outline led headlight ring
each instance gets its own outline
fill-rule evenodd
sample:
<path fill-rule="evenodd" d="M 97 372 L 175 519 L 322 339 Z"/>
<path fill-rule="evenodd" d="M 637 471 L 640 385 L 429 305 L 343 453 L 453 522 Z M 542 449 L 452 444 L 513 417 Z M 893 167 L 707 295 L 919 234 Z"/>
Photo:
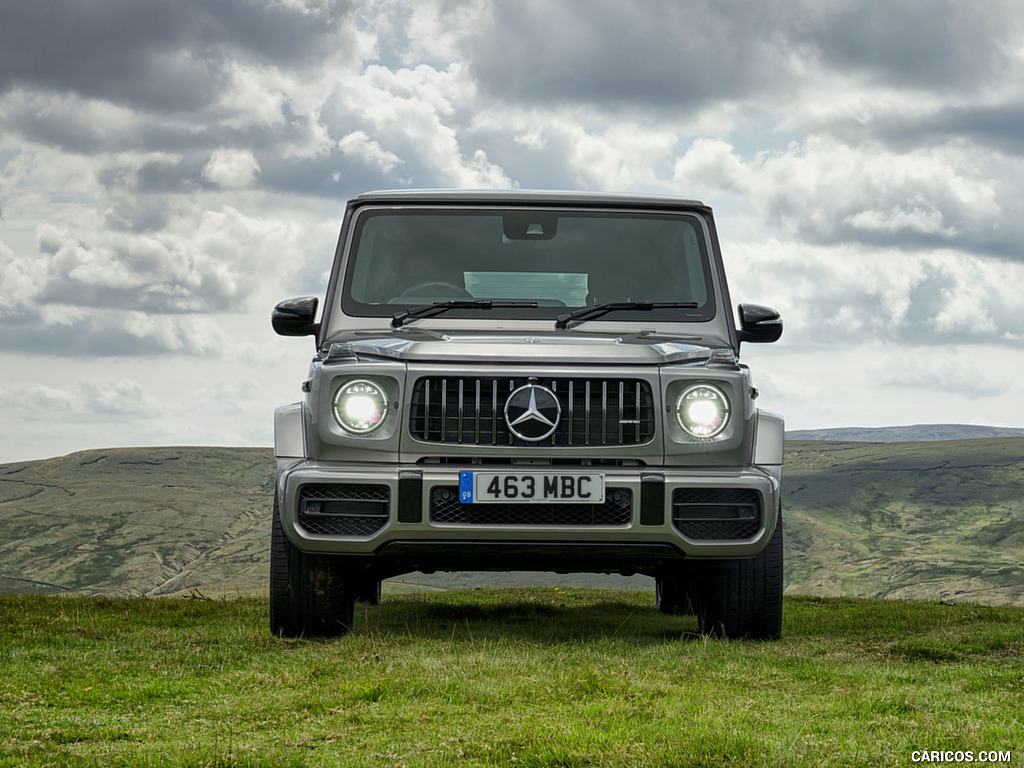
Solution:
<path fill-rule="evenodd" d="M 388 413 L 388 396 L 380 385 L 368 379 L 356 379 L 347 382 L 339 388 L 333 399 L 333 412 L 335 419 L 344 430 L 354 435 L 367 435 L 378 429 L 384 422 Z"/>
<path fill-rule="evenodd" d="M 683 430 L 691 437 L 704 440 L 714 438 L 723 432 L 729 424 L 731 409 L 729 399 L 721 389 L 714 385 L 701 383 L 689 386 L 681 394 L 676 402 L 676 418 Z"/>

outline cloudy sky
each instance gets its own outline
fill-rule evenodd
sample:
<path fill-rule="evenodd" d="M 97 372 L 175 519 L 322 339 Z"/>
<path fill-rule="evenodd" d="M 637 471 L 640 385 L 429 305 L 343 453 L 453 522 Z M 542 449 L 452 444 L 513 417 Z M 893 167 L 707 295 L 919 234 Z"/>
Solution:
<path fill-rule="evenodd" d="M 380 0 L 34 0 L 0 4 L 0 462 L 43 457 L 94 447 L 165 444 L 271 445 L 273 407 L 296 400 L 313 349 L 309 339 L 279 339 L 269 328 L 269 310 L 280 298 L 323 292 L 345 199 L 368 189 L 414 187 L 522 187 L 666 193 L 702 199 L 715 208 L 735 301 L 761 302 L 781 310 L 787 329 L 780 344 L 743 349 L 762 394 L 760 406 L 784 413 L 790 428 L 956 422 L 1024 427 L 1024 4 L 997 0 L 978 6 L 952 0 Z"/>

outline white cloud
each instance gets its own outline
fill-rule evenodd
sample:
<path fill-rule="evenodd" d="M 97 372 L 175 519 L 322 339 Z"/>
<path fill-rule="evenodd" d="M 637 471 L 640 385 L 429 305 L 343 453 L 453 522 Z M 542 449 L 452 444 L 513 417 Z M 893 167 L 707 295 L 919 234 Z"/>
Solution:
<path fill-rule="evenodd" d="M 751 178 L 754 172 L 735 152 L 731 144 L 721 139 L 697 139 L 687 150 L 685 154 L 676 161 L 674 171 L 674 180 L 680 187 L 695 190 L 708 190 L 730 194 L 742 194 L 747 193 L 753 182 Z"/>
<path fill-rule="evenodd" d="M 411 5 L 407 28 L 404 33 L 407 41 L 403 63 L 413 66 L 425 57 L 437 61 L 458 60 L 461 56 L 460 48 L 464 40 L 488 24 L 492 15 L 493 3 L 483 0 L 464 0 L 458 3 L 418 2 Z"/>
<path fill-rule="evenodd" d="M 726 243 L 723 247 L 734 301 L 769 304 L 782 312 L 786 323 L 786 339 L 798 343 L 838 345 L 875 340 L 912 344 L 932 344 L 968 341 L 1016 344 L 1024 335 L 1024 320 L 1020 313 L 1019 285 L 1024 285 L 1024 263 L 986 260 L 954 251 L 886 248 L 866 249 L 851 245 L 817 246 L 795 241 L 772 240 L 750 243 Z"/>
<path fill-rule="evenodd" d="M 204 178 L 224 188 L 233 189 L 239 189 L 251 186 L 260 170 L 260 166 L 252 152 L 248 150 L 232 149 L 219 149 L 213 152 L 207 164 L 203 167 L 202 174 Z"/>
<path fill-rule="evenodd" d="M 994 181 L 976 167 L 974 153 L 956 147 L 928 148 L 898 153 L 873 144 L 855 146 L 820 136 L 790 144 L 783 152 L 762 152 L 746 161 L 726 141 L 698 139 L 676 163 L 674 179 L 681 186 L 743 197 L 757 207 L 766 218 L 791 235 L 819 242 L 863 242 L 870 245 L 901 243 L 943 245 L 971 250 L 1001 247 L 1008 229 L 1017 229 L 1017 223 L 1005 221 Z"/>
<path fill-rule="evenodd" d="M 4 403 L 5 440 L 0 443 L 0 462 L 49 457 L 84 449 L 125 446 L 200 444 L 205 445 L 272 445 L 273 408 L 280 404 L 281 396 L 275 389 L 249 379 L 184 377 L 174 371 L 181 366 L 165 360 L 149 366 L 156 371 L 134 369 L 134 377 L 86 375 L 55 385 L 41 385 L 25 380 L 0 385 L 0 402 Z M 40 360 L 33 367 L 53 371 L 52 361 Z M 40 424 L 59 425 L 57 429 L 40 429 Z"/>
<path fill-rule="evenodd" d="M 88 98 L 72 93 L 37 93 L 16 89 L 0 97 L 0 121 L 11 129 L 37 134 L 43 139 L 66 141 L 65 147 L 127 147 L 136 144 L 138 130 L 147 119 L 130 108 L 103 100 Z"/>
<path fill-rule="evenodd" d="M 675 134 L 662 130 L 645 130 L 639 125 L 627 122 L 612 126 L 600 134 L 592 134 L 580 129 L 573 131 L 570 164 L 586 187 L 607 190 L 627 190 L 657 183 L 656 170 L 659 164 L 669 156 L 677 140 Z"/>
<path fill-rule="evenodd" d="M 95 158 L 66 151 L 62 148 L 31 143 L 15 148 L 17 153 L 4 168 L 10 203 L 4 209 L 5 221 L 25 210 L 30 215 L 38 215 L 38 204 L 49 204 L 48 196 L 59 194 L 64 205 L 79 203 L 94 205 L 99 188 L 97 177 L 97 164 Z"/>
<path fill-rule="evenodd" d="M 1016 384 L 1015 378 L 1008 372 L 997 367 L 979 365 L 975 355 L 971 350 L 957 349 L 934 349 L 905 352 L 897 358 L 890 354 L 873 367 L 881 383 L 919 391 L 957 392 L 970 399 L 993 398 L 1008 394 Z"/>
<path fill-rule="evenodd" d="M 982 344 L 910 347 L 852 338 L 843 346 L 786 345 L 784 334 L 782 343 L 770 345 L 744 345 L 742 356 L 754 373 L 754 383 L 761 393 L 756 406 L 784 414 L 788 429 L 805 429 L 835 426 L 876 426 L 939 423 L 988 424 L 998 426 L 1021 426 L 1020 404 L 1024 389 L 1016 373 L 1024 363 L 1024 353 L 1015 348 Z M 998 359 L 998 365 L 987 364 Z"/>
<path fill-rule="evenodd" d="M 482 148 L 464 147 L 459 135 L 460 120 L 474 93 L 474 87 L 463 66 L 455 63 L 443 70 L 424 65 L 411 69 L 403 68 L 393 71 L 381 65 L 369 66 L 365 73 L 342 87 L 343 106 L 363 124 L 362 132 L 403 160 L 403 172 L 415 185 L 478 188 L 510 187 L 515 185 L 504 169 L 490 161 Z"/>
<path fill-rule="evenodd" d="M 234 128 L 239 128 L 254 124 L 265 126 L 281 125 L 285 121 L 284 110 L 287 94 L 287 81 L 276 67 L 259 67 L 232 61 L 228 66 L 230 85 L 220 96 L 219 106 L 231 115 L 223 121 L 225 125 Z"/>
<path fill-rule="evenodd" d="M 12 264 L 12 274 L 26 274 L 31 269 L 37 280 L 32 298 L 39 303 L 98 308 L 106 307 L 160 313 L 209 311 L 236 305 L 245 284 L 256 279 L 245 270 L 243 253 L 235 253 L 230 262 L 210 256 L 227 234 L 220 227 L 239 233 L 237 212 L 206 212 L 190 238 L 165 231 L 154 235 L 117 232 L 75 233 L 47 224 L 39 226 L 39 255 L 30 259 L 20 258 Z"/>
<path fill-rule="evenodd" d="M 944 224 L 942 213 L 922 195 L 916 195 L 904 206 L 894 206 L 887 211 L 868 210 L 847 216 L 843 221 L 854 228 L 868 232 L 882 233 L 891 235 L 906 232 L 934 235 L 947 239 L 955 237 L 958 233 L 956 228 Z"/>
<path fill-rule="evenodd" d="M 378 142 L 371 140 L 364 131 L 355 131 L 339 139 L 338 145 L 344 155 L 348 157 L 353 157 L 374 166 L 385 174 L 391 171 L 403 161 L 393 153 L 382 148 Z"/>
<path fill-rule="evenodd" d="M 254 201 L 248 214 L 231 207 L 204 210 L 197 205 L 177 211 L 164 229 L 153 233 L 113 232 L 86 220 L 73 229 L 46 223 L 39 225 L 37 253 L 18 255 L 8 247 L 0 248 L 0 337 L 4 349 L 40 349 L 72 355 L 165 354 L 224 355 L 224 334 L 211 315 L 219 313 L 245 313 L 256 306 L 265 311 L 286 292 L 306 290 L 310 276 L 321 274 L 337 232 L 338 220 L 324 215 L 318 206 L 284 208 L 268 201 L 265 211 Z"/>
<path fill-rule="evenodd" d="M 25 417 L 40 419 L 72 419 L 128 418 L 155 413 L 159 408 L 159 402 L 142 386 L 134 380 L 90 377 L 75 379 L 65 386 L 33 385 L 1 388 L 0 394 L 6 406 Z"/>

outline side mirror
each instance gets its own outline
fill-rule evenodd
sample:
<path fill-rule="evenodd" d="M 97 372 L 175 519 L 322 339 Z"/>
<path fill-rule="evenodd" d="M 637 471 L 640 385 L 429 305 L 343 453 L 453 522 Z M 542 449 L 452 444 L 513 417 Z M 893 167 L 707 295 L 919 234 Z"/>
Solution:
<path fill-rule="evenodd" d="M 272 313 L 271 319 L 273 328 L 277 334 L 284 336 L 300 336 L 315 335 L 319 329 L 319 324 L 315 322 L 316 314 L 319 302 L 318 297 L 309 296 L 286 300 L 276 305 Z"/>
<path fill-rule="evenodd" d="M 774 310 L 763 306 L 751 304 L 741 304 L 738 308 L 741 327 L 737 334 L 740 342 L 765 343 L 774 342 L 781 337 L 783 330 L 783 322 L 778 312 Z"/>

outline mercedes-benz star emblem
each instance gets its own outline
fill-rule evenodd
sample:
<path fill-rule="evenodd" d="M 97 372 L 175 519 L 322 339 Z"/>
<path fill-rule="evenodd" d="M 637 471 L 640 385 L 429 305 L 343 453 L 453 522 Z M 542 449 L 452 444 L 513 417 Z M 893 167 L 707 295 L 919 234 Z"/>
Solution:
<path fill-rule="evenodd" d="M 561 410 L 558 399 L 550 389 L 531 383 L 520 387 L 512 392 L 506 402 L 504 414 L 506 423 L 513 434 L 523 440 L 532 442 L 542 440 L 552 435 L 559 422 Z"/>

